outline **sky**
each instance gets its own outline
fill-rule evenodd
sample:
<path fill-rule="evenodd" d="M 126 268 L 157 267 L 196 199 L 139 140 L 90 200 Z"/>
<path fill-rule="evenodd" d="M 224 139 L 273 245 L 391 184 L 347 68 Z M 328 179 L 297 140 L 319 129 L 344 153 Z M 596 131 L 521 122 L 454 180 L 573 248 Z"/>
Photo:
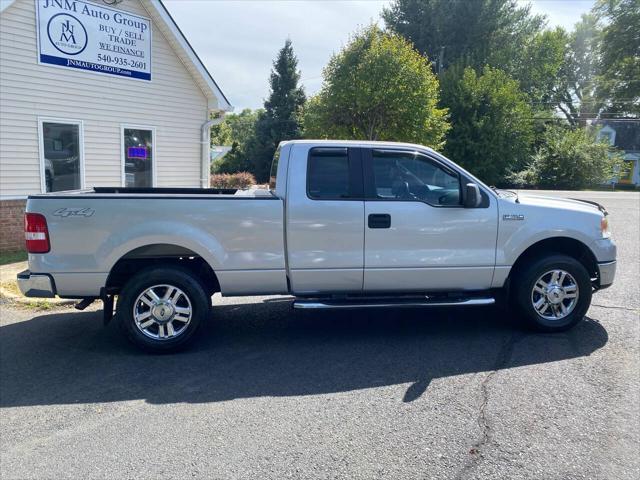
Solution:
<path fill-rule="evenodd" d="M 322 84 L 322 70 L 332 55 L 348 42 L 350 33 L 375 21 L 381 24 L 380 13 L 389 0 L 162 0 L 167 8 L 232 105 L 236 114 L 245 108 L 260 108 L 269 92 L 268 80 L 273 60 L 288 36 L 291 40 L 299 62 L 298 66 L 302 73 L 302 82 L 308 95 L 316 93 Z M 571 29 L 583 13 L 587 13 L 593 5 L 593 0 L 518 0 L 523 4 L 531 3 L 532 13 L 545 14 L 548 18 L 548 26 L 560 26 Z"/>

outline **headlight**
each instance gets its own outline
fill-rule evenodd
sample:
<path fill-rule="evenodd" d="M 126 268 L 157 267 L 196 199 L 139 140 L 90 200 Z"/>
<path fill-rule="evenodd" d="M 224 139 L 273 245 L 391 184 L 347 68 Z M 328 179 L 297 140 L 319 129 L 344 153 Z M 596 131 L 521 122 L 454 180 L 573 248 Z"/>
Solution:
<path fill-rule="evenodd" d="M 601 219 L 600 226 L 602 237 L 603 238 L 608 238 L 612 235 L 609 228 L 609 224 L 607 216 L 603 216 Z"/>

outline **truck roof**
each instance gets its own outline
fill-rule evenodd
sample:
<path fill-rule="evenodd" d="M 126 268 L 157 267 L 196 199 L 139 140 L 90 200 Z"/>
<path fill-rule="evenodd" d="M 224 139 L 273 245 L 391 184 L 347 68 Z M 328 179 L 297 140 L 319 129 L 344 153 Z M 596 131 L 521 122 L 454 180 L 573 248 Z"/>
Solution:
<path fill-rule="evenodd" d="M 363 140 L 324 140 L 304 139 L 302 140 L 290 140 L 281 142 L 281 145 L 290 144 L 312 144 L 322 146 L 350 146 L 373 147 L 398 147 L 417 148 L 437 153 L 436 151 L 429 147 L 417 144 L 402 142 L 381 141 Z"/>

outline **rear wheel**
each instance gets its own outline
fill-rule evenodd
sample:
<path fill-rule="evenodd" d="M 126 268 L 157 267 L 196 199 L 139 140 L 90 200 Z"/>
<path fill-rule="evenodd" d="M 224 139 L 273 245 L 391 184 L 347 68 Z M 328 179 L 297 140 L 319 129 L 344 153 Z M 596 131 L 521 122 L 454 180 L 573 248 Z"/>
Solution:
<path fill-rule="evenodd" d="M 550 332 L 561 331 L 571 328 L 583 318 L 590 306 L 592 290 L 589 274 L 583 265 L 573 258 L 565 255 L 551 255 L 524 266 L 514 277 L 513 294 L 512 298 L 515 309 L 527 325 L 538 330 Z"/>
<path fill-rule="evenodd" d="M 130 279 L 123 288 L 117 304 L 117 314 L 120 325 L 129 340 L 144 350 L 158 352 L 170 352 L 179 350 L 187 346 L 202 322 L 210 315 L 210 300 L 200 282 L 188 271 L 174 267 L 168 268 L 155 268 L 143 271 Z"/>

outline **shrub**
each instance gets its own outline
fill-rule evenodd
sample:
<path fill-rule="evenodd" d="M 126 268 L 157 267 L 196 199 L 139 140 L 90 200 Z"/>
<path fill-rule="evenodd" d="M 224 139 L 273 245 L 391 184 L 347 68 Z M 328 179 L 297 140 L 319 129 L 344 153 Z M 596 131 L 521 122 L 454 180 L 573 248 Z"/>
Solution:
<path fill-rule="evenodd" d="M 610 180 L 621 167 L 623 162 L 620 153 L 614 151 L 607 142 L 597 141 L 596 132 L 585 129 L 571 129 L 559 126 L 549 126 L 544 135 L 542 144 L 537 150 L 527 168 L 511 177 L 516 184 L 523 186 L 534 186 L 542 188 L 559 189 L 580 189 L 594 186 L 605 183 Z"/>
<path fill-rule="evenodd" d="M 212 188 L 226 188 L 233 189 L 231 188 L 240 189 L 247 188 L 256 184 L 256 180 L 252 174 L 247 172 L 239 172 L 230 174 L 224 173 L 211 175 L 210 183 Z"/>

